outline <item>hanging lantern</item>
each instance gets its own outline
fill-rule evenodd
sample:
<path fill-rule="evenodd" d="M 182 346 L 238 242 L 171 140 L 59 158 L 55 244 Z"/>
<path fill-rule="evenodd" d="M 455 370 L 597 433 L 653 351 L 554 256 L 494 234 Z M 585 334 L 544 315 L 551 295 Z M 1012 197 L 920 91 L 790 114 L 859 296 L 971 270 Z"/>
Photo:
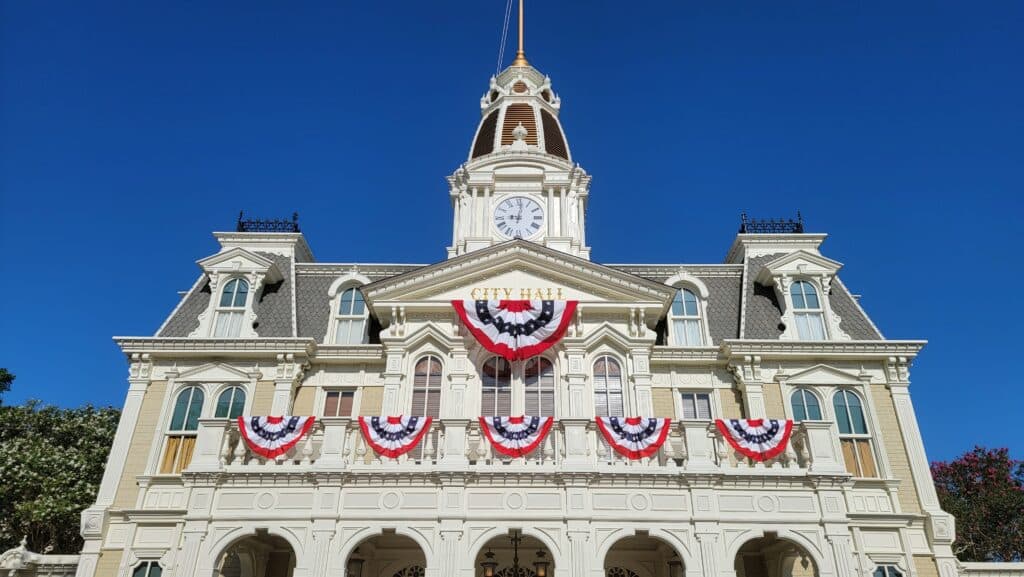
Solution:
<path fill-rule="evenodd" d="M 485 554 L 485 560 L 480 564 L 484 571 L 483 577 L 494 577 L 495 571 L 498 564 L 494 559 L 495 555 L 490 549 Z"/>
<path fill-rule="evenodd" d="M 669 577 L 683 577 L 683 565 L 681 560 L 677 556 L 673 556 L 668 562 L 669 573 Z"/>
<path fill-rule="evenodd" d="M 357 547 L 350 556 L 346 569 L 346 577 L 362 577 L 362 573 L 364 561 L 359 555 L 359 550 Z"/>
<path fill-rule="evenodd" d="M 538 559 L 534 563 L 535 573 L 536 577 L 547 577 L 549 563 L 545 556 L 546 554 L 544 550 L 538 550 L 536 554 Z"/>

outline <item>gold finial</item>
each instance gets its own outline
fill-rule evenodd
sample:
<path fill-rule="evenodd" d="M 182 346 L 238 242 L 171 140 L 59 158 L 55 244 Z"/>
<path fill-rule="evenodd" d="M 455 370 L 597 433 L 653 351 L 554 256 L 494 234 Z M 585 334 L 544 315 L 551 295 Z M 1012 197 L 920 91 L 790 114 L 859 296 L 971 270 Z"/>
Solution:
<path fill-rule="evenodd" d="M 517 67 L 528 66 L 529 64 L 525 57 L 524 46 L 524 0 L 519 0 L 518 42 L 518 49 L 512 65 Z"/>

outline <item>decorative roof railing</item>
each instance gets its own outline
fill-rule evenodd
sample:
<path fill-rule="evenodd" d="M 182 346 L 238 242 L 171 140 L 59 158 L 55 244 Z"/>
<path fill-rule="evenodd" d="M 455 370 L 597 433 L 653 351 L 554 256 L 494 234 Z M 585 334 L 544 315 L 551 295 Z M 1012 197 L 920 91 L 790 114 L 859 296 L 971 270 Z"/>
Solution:
<path fill-rule="evenodd" d="M 750 219 L 745 212 L 741 214 L 741 224 L 739 230 L 739 234 L 800 234 L 804 232 L 804 228 L 803 219 L 801 214 L 798 210 L 796 219 Z"/>
<path fill-rule="evenodd" d="M 296 233 L 301 232 L 298 222 L 298 212 L 293 213 L 291 220 L 285 219 L 266 219 L 244 218 L 244 211 L 240 211 L 238 218 L 236 229 L 237 232 L 246 232 L 251 233 L 260 232 L 264 233 L 268 232 L 273 233 Z"/>

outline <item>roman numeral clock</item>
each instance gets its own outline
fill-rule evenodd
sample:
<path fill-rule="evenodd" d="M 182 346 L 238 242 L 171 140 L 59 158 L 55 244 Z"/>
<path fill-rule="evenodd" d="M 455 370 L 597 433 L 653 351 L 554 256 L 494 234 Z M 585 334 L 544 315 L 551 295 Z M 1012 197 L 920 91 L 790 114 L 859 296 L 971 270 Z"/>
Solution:
<path fill-rule="evenodd" d="M 540 204 L 532 198 L 521 196 L 514 196 L 503 200 L 495 206 L 493 214 L 493 224 L 497 231 L 506 238 L 518 238 L 527 239 L 532 237 L 543 229 L 545 218 L 544 211 Z"/>

